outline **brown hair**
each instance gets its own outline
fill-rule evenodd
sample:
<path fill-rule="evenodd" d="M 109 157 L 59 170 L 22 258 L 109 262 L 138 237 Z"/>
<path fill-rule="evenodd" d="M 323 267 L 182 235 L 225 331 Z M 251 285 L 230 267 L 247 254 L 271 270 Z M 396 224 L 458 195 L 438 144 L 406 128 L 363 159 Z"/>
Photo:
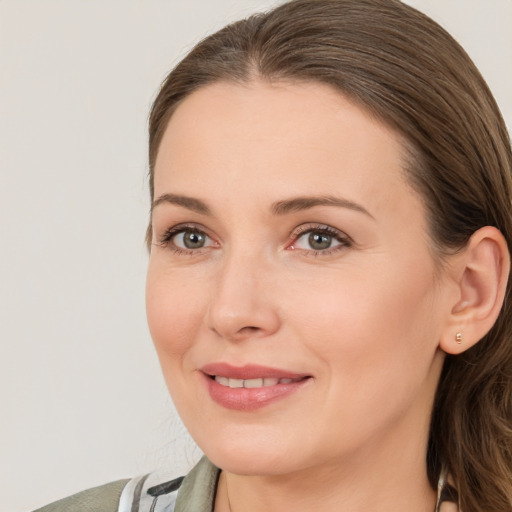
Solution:
<path fill-rule="evenodd" d="M 228 26 L 203 40 L 181 61 L 164 82 L 151 111 L 149 133 L 150 191 L 153 199 L 153 172 L 160 141 L 170 118 L 179 103 L 196 89 L 220 80 L 244 83 L 258 77 L 269 80 L 315 81 L 329 84 L 405 136 L 411 157 L 407 174 L 413 186 L 422 196 L 426 205 L 433 245 L 440 256 L 461 249 L 478 228 L 488 225 L 495 226 L 504 234 L 510 248 L 512 242 L 511 181 L 512 158 L 509 138 L 497 105 L 484 80 L 466 53 L 448 33 L 428 17 L 396 0 L 293 0 L 267 13 L 256 15 Z M 491 511 L 508 512 L 512 510 L 512 325 L 510 281 L 503 308 L 494 327 L 479 343 L 459 356 L 447 356 L 438 388 L 432 418 L 427 459 L 428 476 L 435 487 L 442 469 L 449 472 L 460 495 L 460 505 L 464 512 Z M 148 242 L 151 236 L 151 224 L 148 229 Z"/>

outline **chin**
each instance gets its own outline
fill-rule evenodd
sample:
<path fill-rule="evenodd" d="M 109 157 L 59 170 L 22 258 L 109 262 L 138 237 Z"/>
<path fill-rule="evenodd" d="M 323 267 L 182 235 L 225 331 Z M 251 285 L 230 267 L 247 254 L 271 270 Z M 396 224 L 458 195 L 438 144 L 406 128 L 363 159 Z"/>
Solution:
<path fill-rule="evenodd" d="M 297 462 L 292 455 L 296 456 L 301 451 L 288 445 L 281 431 L 279 436 L 272 435 L 272 432 L 262 432 L 260 428 L 247 429 L 246 433 L 240 432 L 234 432 L 229 428 L 224 431 L 222 436 L 209 435 L 206 441 L 196 438 L 199 446 L 212 463 L 221 469 L 234 474 L 255 476 L 283 474 L 292 471 Z"/>

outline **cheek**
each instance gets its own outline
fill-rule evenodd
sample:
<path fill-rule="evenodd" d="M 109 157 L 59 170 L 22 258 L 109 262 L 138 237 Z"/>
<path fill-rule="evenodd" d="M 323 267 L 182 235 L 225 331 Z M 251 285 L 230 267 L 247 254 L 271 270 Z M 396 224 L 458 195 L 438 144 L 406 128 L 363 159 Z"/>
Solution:
<path fill-rule="evenodd" d="M 160 271 L 157 266 L 150 263 L 148 271 L 146 287 L 146 311 L 150 332 L 162 366 L 170 365 L 179 363 L 184 355 L 190 347 L 195 333 L 202 324 L 202 316 L 203 306 L 200 301 L 203 294 L 199 293 L 196 286 L 185 280 L 179 278 L 179 272 Z"/>
<path fill-rule="evenodd" d="M 317 383 L 324 401 L 318 416 L 322 421 L 316 426 L 325 438 L 343 438 L 357 444 L 407 417 L 412 418 L 408 411 L 421 411 L 411 421 L 421 422 L 425 411 L 429 409 L 439 368 L 435 366 L 438 326 L 435 321 L 435 288 L 427 278 L 415 279 L 413 274 L 392 274 L 391 269 L 383 274 L 365 272 L 365 278 L 354 271 L 322 283 L 318 281 L 310 289 L 307 301 L 297 300 L 290 310 L 295 309 L 297 330 L 293 333 L 308 347 L 310 361 L 319 362 Z M 342 435 L 338 425 L 343 425 Z"/>
<path fill-rule="evenodd" d="M 314 286 L 308 285 L 308 295 L 304 294 L 305 282 L 297 284 L 289 295 L 296 301 L 287 309 L 294 314 L 296 325 L 303 328 L 302 337 L 312 351 L 322 358 L 325 364 L 331 365 L 335 362 L 343 367 L 343 371 L 351 374 L 355 381 L 360 381 L 371 372 L 387 374 L 395 369 L 405 374 L 404 365 L 413 364 L 418 368 L 418 360 L 423 361 L 426 370 L 436 350 L 440 326 L 436 323 L 435 286 L 428 271 L 422 274 L 415 269 L 423 267 L 412 264 L 408 265 L 397 265 L 399 272 L 381 265 L 376 269 L 366 268 L 363 273 L 354 268 L 316 280 Z"/>

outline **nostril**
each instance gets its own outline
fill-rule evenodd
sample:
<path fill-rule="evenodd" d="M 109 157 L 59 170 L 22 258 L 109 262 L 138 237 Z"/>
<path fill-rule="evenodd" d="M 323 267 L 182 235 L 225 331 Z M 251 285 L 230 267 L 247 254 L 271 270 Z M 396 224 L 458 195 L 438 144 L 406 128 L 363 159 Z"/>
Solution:
<path fill-rule="evenodd" d="M 260 330 L 258 327 L 252 326 L 247 326 L 239 330 L 240 333 L 251 333 L 256 332 Z"/>

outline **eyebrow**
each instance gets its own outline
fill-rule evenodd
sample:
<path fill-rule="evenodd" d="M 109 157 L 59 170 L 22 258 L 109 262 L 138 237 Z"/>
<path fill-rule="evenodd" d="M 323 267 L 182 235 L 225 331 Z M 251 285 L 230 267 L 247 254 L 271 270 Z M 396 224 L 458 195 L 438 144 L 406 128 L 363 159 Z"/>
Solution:
<path fill-rule="evenodd" d="M 153 201 L 151 209 L 153 210 L 155 207 L 163 203 L 168 203 L 178 205 L 195 212 L 200 214 L 207 215 L 211 215 L 211 211 L 205 202 L 198 199 L 186 196 L 179 195 L 173 194 L 163 194 Z"/>
<path fill-rule="evenodd" d="M 361 205 L 350 200 L 330 195 L 324 196 L 310 196 L 298 197 L 286 200 L 279 201 L 273 204 L 271 209 L 273 214 L 278 215 L 283 215 L 291 212 L 295 212 L 309 209 L 318 206 L 332 206 L 351 209 L 352 210 L 363 213 L 373 219 L 374 217 Z"/>
<path fill-rule="evenodd" d="M 332 206 L 350 209 L 364 214 L 373 219 L 374 217 L 361 205 L 350 200 L 330 195 L 325 195 L 321 196 L 304 196 L 278 201 L 272 204 L 271 209 L 272 214 L 277 215 L 285 215 L 292 212 L 296 212 L 306 210 L 318 206 Z M 168 193 L 160 196 L 153 202 L 152 209 L 163 203 L 168 203 L 180 206 L 200 214 L 207 215 L 211 215 L 211 210 L 204 201 L 192 197 Z"/>

